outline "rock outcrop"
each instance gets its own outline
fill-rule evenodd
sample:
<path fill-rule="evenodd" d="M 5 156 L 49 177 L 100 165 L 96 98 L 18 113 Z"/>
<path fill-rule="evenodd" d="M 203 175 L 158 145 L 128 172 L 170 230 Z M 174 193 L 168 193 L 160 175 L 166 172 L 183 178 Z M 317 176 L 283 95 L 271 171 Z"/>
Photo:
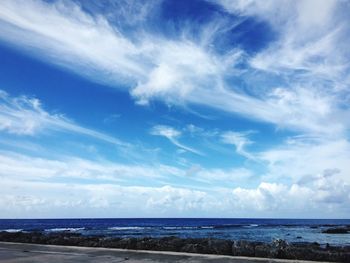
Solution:
<path fill-rule="evenodd" d="M 322 233 L 333 234 L 346 234 L 350 233 L 350 226 L 346 227 L 339 227 L 329 228 L 325 230 L 322 231 Z"/>
<path fill-rule="evenodd" d="M 101 247 L 131 249 L 146 250 L 169 251 L 196 253 L 217 254 L 239 256 L 245 256 L 290 259 L 309 260 L 342 262 L 350 262 L 350 246 L 341 247 L 329 246 L 321 246 L 317 243 L 295 243 L 291 244 L 281 239 L 277 239 L 270 243 L 243 241 L 245 240 L 236 241 L 207 238 L 188 238 L 186 239 L 173 236 L 161 238 L 115 238 L 100 236 L 86 236 L 76 233 L 64 232 L 56 233 L 34 232 L 20 232 L 16 233 L 0 232 L 0 241 L 28 243 L 47 244 L 75 246 Z"/>

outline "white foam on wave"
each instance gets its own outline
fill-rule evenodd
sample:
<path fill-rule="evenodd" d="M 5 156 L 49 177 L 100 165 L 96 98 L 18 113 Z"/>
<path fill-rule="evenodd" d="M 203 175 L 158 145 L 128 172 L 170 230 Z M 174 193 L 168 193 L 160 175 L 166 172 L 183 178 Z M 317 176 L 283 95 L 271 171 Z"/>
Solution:
<path fill-rule="evenodd" d="M 10 233 L 15 233 L 23 231 L 23 229 L 2 229 L 4 230 L 0 230 L 0 233 L 2 231 Z"/>
<path fill-rule="evenodd" d="M 162 227 L 163 229 L 168 230 L 179 230 L 194 229 L 198 229 L 198 227 L 190 226 L 170 226 L 168 227 Z"/>
<path fill-rule="evenodd" d="M 83 227 L 79 228 L 59 228 L 45 229 L 45 231 L 50 232 L 62 232 L 67 231 L 71 232 L 80 231 L 86 229 Z"/>
<path fill-rule="evenodd" d="M 243 226 L 247 228 L 257 227 L 260 225 L 256 224 L 249 224 L 251 225 Z"/>
<path fill-rule="evenodd" d="M 203 226 L 200 228 L 205 229 L 214 229 L 214 226 Z"/>
<path fill-rule="evenodd" d="M 147 228 L 145 227 L 141 227 L 135 226 L 133 227 L 109 227 L 108 230 L 120 231 L 123 230 L 139 230 Z"/>

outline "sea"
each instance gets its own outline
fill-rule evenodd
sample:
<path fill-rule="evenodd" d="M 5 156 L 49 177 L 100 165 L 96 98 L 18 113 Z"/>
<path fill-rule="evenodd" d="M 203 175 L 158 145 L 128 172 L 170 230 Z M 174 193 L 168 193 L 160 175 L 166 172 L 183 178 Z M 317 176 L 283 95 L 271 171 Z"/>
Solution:
<path fill-rule="evenodd" d="M 66 232 L 79 233 L 83 235 L 92 236 L 101 235 L 111 237 L 152 237 L 157 238 L 171 236 L 175 236 L 183 238 L 209 238 L 270 242 L 276 239 L 282 239 L 292 243 L 309 242 L 316 242 L 322 245 L 328 244 L 333 245 L 350 245 L 350 234 L 330 234 L 322 233 L 323 230 L 334 227 L 350 226 L 350 219 L 246 219 L 242 218 L 238 219 L 198 218 L 117 218 L 95 219 L 83 218 L 85 219 L 0 219 L 0 231 L 15 232 L 23 231 L 27 232 L 34 231 L 40 231 L 49 233 L 56 232 Z"/>

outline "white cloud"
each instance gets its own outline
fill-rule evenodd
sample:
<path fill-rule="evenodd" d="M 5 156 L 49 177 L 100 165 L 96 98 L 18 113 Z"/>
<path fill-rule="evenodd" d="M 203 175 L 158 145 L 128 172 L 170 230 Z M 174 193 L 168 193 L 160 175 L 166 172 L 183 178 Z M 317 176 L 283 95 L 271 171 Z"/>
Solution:
<path fill-rule="evenodd" d="M 255 188 L 236 187 L 232 190 L 232 185 L 254 185 L 260 180 L 253 171 L 243 168 L 221 169 L 207 169 L 200 167 L 188 171 L 161 164 L 147 165 L 129 165 L 100 160 L 93 161 L 70 156 L 62 156 L 54 160 L 29 156 L 6 151 L 0 152 L 0 175 L 2 183 L 2 189 L 0 201 L 0 213 L 9 217 L 44 216 L 92 216 L 116 216 L 115 211 L 123 211 L 122 216 L 136 216 L 141 214 L 145 216 L 163 215 L 168 216 L 276 216 L 289 216 L 298 217 L 317 216 L 326 217 L 331 214 L 336 214 L 342 217 L 348 214 L 348 206 L 350 185 L 347 174 L 343 169 L 347 163 L 337 163 L 339 169 L 328 168 L 318 173 L 319 169 L 315 169 L 317 159 L 324 163 L 318 168 L 331 167 L 326 161 L 332 155 L 315 156 L 315 160 L 309 158 L 320 149 L 305 150 L 311 146 L 304 146 L 299 149 L 305 154 L 304 164 L 301 156 L 297 159 L 285 159 L 286 154 L 278 152 L 282 157 L 269 157 L 277 163 L 270 163 L 271 172 L 279 166 L 278 171 L 284 171 L 292 176 L 296 176 L 291 184 L 263 182 Z M 308 169 L 306 174 L 295 174 L 295 170 Z M 178 178 L 178 187 L 173 185 L 174 178 Z M 277 177 L 267 177 L 263 179 L 275 181 Z M 204 183 L 204 187 L 200 188 L 198 183 Z M 153 186 L 148 186 L 151 180 Z"/>
<path fill-rule="evenodd" d="M 235 186 L 249 183 L 250 180 L 255 181 L 252 179 L 257 179 L 256 175 L 253 171 L 246 168 L 239 167 L 239 168 L 220 169 L 216 168 L 208 169 L 198 166 L 193 166 L 186 172 L 187 176 L 191 177 L 197 181 L 206 183 L 212 186 L 212 187 L 216 185 L 221 186 L 229 187 L 234 184 Z"/>
<path fill-rule="evenodd" d="M 220 0 L 215 2 L 220 4 L 229 12 L 244 16 L 248 16 L 263 20 L 269 23 L 279 35 L 277 39 L 266 49 L 252 58 L 251 63 L 253 67 L 268 71 L 273 71 L 279 74 L 283 73 L 287 70 L 302 70 L 307 71 L 300 75 L 309 75 L 310 78 L 315 77 L 329 79 L 338 79 L 344 75 L 349 68 L 347 63 L 349 55 L 348 49 L 340 43 L 349 41 L 347 32 L 348 28 L 345 24 L 349 22 L 349 17 L 344 15 L 348 6 L 344 1 L 330 0 L 324 0 L 321 4 L 316 0 L 303 0 L 299 1 L 287 0 L 280 1 L 276 0 L 260 1 L 232 1 Z"/>
<path fill-rule="evenodd" d="M 152 177 L 154 184 L 159 180 L 164 180 L 167 178 L 182 176 L 184 172 L 174 167 L 160 164 L 154 165 L 138 165 L 132 164 L 130 165 L 102 160 L 94 161 L 80 158 L 73 156 L 61 156 L 56 159 L 41 158 L 5 151 L 0 151 L 0 177 L 27 181 L 44 180 L 68 180 L 72 179 L 87 180 L 121 182 L 127 182 L 132 179 L 137 179 L 141 182 Z"/>
<path fill-rule="evenodd" d="M 190 211 L 192 212 L 198 210 L 207 210 L 207 206 L 206 202 L 208 198 L 207 193 L 201 191 L 195 190 L 176 188 L 169 186 L 165 186 L 157 189 L 154 189 L 156 194 L 148 199 L 146 205 L 150 209 L 156 212 L 163 213 L 168 210 L 174 209 L 180 213 L 184 211 Z"/>
<path fill-rule="evenodd" d="M 58 217 L 77 217 L 93 215 L 97 217 L 116 216 L 122 216 L 137 217 L 141 215 L 148 216 L 179 216 L 194 215 L 212 210 L 210 205 L 215 198 L 201 191 L 169 186 L 167 185 L 159 187 L 133 186 L 123 186 L 116 184 L 73 184 L 15 181 L 3 180 L 4 191 L 0 200 L 0 213 L 9 217 L 16 217 L 20 216 L 33 217 L 33 213 L 37 217 L 57 216 Z M 123 211 L 122 215 L 119 211 Z"/>
<path fill-rule="evenodd" d="M 262 152 L 255 156 L 261 160 L 266 162 L 268 170 L 267 178 L 271 180 L 290 180 L 295 183 L 297 183 L 305 177 L 315 176 L 321 174 L 326 170 L 335 169 L 340 170 L 336 177 L 341 179 L 350 184 L 350 171 L 349 167 L 350 159 L 350 143 L 344 139 L 304 138 L 305 137 L 298 137 L 287 141 L 285 144 Z"/>
<path fill-rule="evenodd" d="M 164 125 L 156 125 L 151 129 L 150 134 L 153 135 L 158 136 L 162 136 L 166 138 L 172 143 L 178 147 L 186 151 L 188 151 L 199 155 L 203 155 L 201 152 L 194 149 L 183 144 L 178 141 L 178 137 L 182 136 L 181 135 L 181 132 L 177 130 L 172 127 Z"/>
<path fill-rule="evenodd" d="M 246 103 L 255 118 L 276 124 L 280 128 L 290 128 L 305 132 L 323 132 L 331 134 L 335 132 L 342 132 L 350 127 L 345 118 L 340 116 L 349 114 L 348 107 L 338 107 L 344 103 L 344 94 L 341 90 L 348 90 L 349 83 L 346 79 L 350 69 L 348 62 L 350 55 L 348 48 L 341 43 L 349 43 L 349 18 L 348 14 L 349 8 L 348 4 L 343 1 L 327 0 L 322 2 L 311 0 L 294 1 L 290 0 L 244 1 L 239 0 L 235 1 L 218 0 L 213 2 L 217 3 L 230 13 L 244 17 L 249 17 L 269 23 L 275 32 L 276 36 L 275 40 L 271 41 L 268 47 L 258 52 L 248 59 L 252 68 L 261 70 L 258 74 L 266 74 L 265 81 L 272 76 L 283 77 L 286 83 L 282 89 L 278 87 L 267 87 L 267 93 L 263 93 L 264 103 L 257 103 L 254 110 L 254 103 Z M 325 122 L 332 122 L 331 132 L 323 127 Z M 256 85 L 254 76 L 252 76 L 252 85 Z M 228 104 L 224 104 L 228 109 L 232 109 Z"/>
<path fill-rule="evenodd" d="M 293 184 L 289 186 L 284 184 L 262 182 L 257 188 L 248 189 L 239 187 L 234 189 L 232 193 L 235 206 L 239 209 L 260 212 L 266 215 L 273 214 L 274 216 L 281 215 L 292 217 L 315 217 L 330 218 L 336 213 L 340 216 L 346 216 L 349 212 L 348 204 L 350 200 L 349 189 L 350 191 L 350 185 L 341 180 L 334 180 L 334 178 L 328 178 L 327 180 L 323 179 L 315 180 L 312 185 L 304 186 L 297 184 Z M 334 190 L 338 187 L 338 191 Z"/>
<path fill-rule="evenodd" d="M 35 0 L 26 1 L 16 0 L 14 1 L 3 1 L 0 10 L 0 18 L 2 22 L 1 38 L 14 44 L 24 48 L 45 60 L 73 70 L 81 74 L 92 77 L 100 81 L 105 80 L 119 83 L 134 78 L 133 76 L 142 76 L 145 72 L 144 67 L 145 66 L 131 58 L 139 53 L 138 48 L 121 34 L 118 30 L 111 27 L 105 18 L 101 16 L 93 17 L 82 11 L 80 7 L 69 1 L 57 1 L 53 3 L 47 3 L 43 1 Z"/>
<path fill-rule="evenodd" d="M 43 109 L 41 102 L 37 99 L 24 96 L 16 97 L 12 97 L 0 89 L 0 130 L 11 134 L 24 135 L 35 135 L 49 131 L 62 131 L 84 135 L 116 145 L 121 146 L 128 146 L 128 144 L 123 142 L 118 139 L 100 132 L 80 126 L 62 115 L 58 114 L 52 114 Z"/>
<path fill-rule="evenodd" d="M 344 115 L 349 114 L 340 109 L 337 105 L 339 102 L 335 96 L 328 93 L 321 89 L 319 90 L 314 87 L 310 82 L 308 87 L 301 87 L 296 84 L 293 88 L 276 88 L 270 93 L 266 101 L 275 107 L 276 112 L 276 118 L 279 128 L 291 127 L 295 129 L 299 127 L 303 127 L 303 132 L 326 135 L 337 136 L 342 136 L 345 131 L 349 128 L 347 123 L 343 121 Z M 332 123 L 326 129 L 324 123 Z"/>
<path fill-rule="evenodd" d="M 249 159 L 254 159 L 254 156 L 246 150 L 247 146 L 253 143 L 247 136 L 250 132 L 237 132 L 229 131 L 224 133 L 221 135 L 223 143 L 234 145 L 237 153 Z"/>
<path fill-rule="evenodd" d="M 105 217 L 117 216 L 136 217 L 140 215 L 147 216 L 161 215 L 166 217 L 177 216 L 253 216 L 257 216 L 312 217 L 329 217 L 336 214 L 340 217 L 348 215 L 349 209 L 348 204 L 350 200 L 349 191 L 350 186 L 341 181 L 335 183 L 332 177 L 328 182 L 316 182 L 310 186 L 301 186 L 297 184 L 289 185 L 262 182 L 256 189 L 237 188 L 230 190 L 226 188 L 218 189 L 213 188 L 211 191 L 197 190 L 166 185 L 157 187 L 137 186 L 124 186 L 117 184 L 87 184 L 20 181 L 5 179 L 1 181 L 3 189 L 0 201 L 0 213 L 9 217 L 32 217 L 34 213 L 36 217 L 77 217 L 88 216 Z M 333 190 L 338 189 L 339 193 Z"/>
<path fill-rule="evenodd" d="M 341 8 L 342 3 L 329 0 L 321 5 L 306 1 L 267 1 L 263 3 L 259 1 L 219 1 L 228 11 L 247 16 L 256 16 L 266 20 L 279 32 L 278 39 L 268 48 L 251 57 L 236 47 L 231 47 L 223 54 L 215 51 L 214 39 L 226 32 L 227 23 L 221 23 L 219 17 L 200 27 L 199 40 L 192 36 L 186 27 L 178 39 L 169 39 L 151 32 L 143 27 L 144 20 L 151 8 L 147 5 L 141 15 L 139 5 L 132 3 L 125 10 L 115 14 L 99 14 L 93 15 L 86 13 L 76 4 L 66 1 L 60 1 L 49 3 L 37 0 L 23 0 L 8 1 L 4 0 L 0 8 L 1 38 L 45 60 L 70 69 L 95 80 L 104 82 L 115 87 L 126 86 L 139 104 L 146 104 L 152 99 L 159 99 L 171 104 L 182 105 L 188 103 L 204 105 L 224 111 L 241 114 L 246 117 L 275 124 L 280 128 L 288 128 L 310 132 L 324 132 L 323 121 L 332 120 L 337 131 L 342 131 L 350 125 L 343 120 L 349 115 L 348 110 L 338 105 L 345 97 L 330 89 L 338 89 L 343 86 L 344 73 L 347 69 L 347 47 L 341 45 L 347 27 L 346 23 L 333 32 L 333 25 L 339 25 L 340 21 L 334 18 Z M 283 90 L 293 96 L 289 102 L 281 93 L 281 88 L 271 87 L 261 90 L 259 96 L 252 96 L 253 92 L 245 92 L 238 86 L 232 85 L 225 80 L 233 76 L 248 80 L 254 77 L 254 72 L 236 67 L 239 62 L 250 60 L 252 67 L 274 72 L 277 76 L 286 73 L 285 68 L 290 68 L 294 74 L 286 76 L 292 80 Z M 132 34 L 127 35 L 122 29 L 124 11 L 137 17 L 134 21 Z M 313 108 L 320 103 L 325 112 Z M 315 79 L 333 82 L 319 84 Z M 253 81 L 251 89 L 257 90 Z M 298 73 L 301 69 L 308 72 Z M 137 7 L 134 13 L 130 10 Z M 263 78 L 270 78 L 269 74 Z"/>
<path fill-rule="evenodd" d="M 279 204 L 275 201 L 277 201 L 282 203 L 288 201 L 285 199 L 290 198 L 286 194 L 287 187 L 283 185 L 272 183 L 273 184 L 267 183 L 262 183 L 255 189 L 251 189 L 235 188 L 233 191 L 234 200 L 236 200 L 238 205 L 241 206 L 241 209 L 249 207 L 255 210 L 263 210 L 261 211 L 268 210 L 277 209 Z"/>
<path fill-rule="evenodd" d="M 227 65 L 223 64 L 219 57 L 217 57 L 208 50 L 188 40 L 173 41 L 165 40 L 150 39 L 149 50 L 144 50 L 152 56 L 155 67 L 150 70 L 148 77 L 145 81 L 139 81 L 138 85 L 132 90 L 132 95 L 136 97 L 140 103 L 147 103 L 150 98 L 160 98 L 169 103 L 177 103 L 186 102 L 188 98 L 199 91 L 220 85 L 221 79 Z M 236 56 L 239 57 L 239 51 Z"/>
<path fill-rule="evenodd" d="M 150 132 L 152 135 L 161 136 L 163 136 L 169 139 L 170 140 L 178 137 L 181 136 L 181 132 L 177 130 L 172 127 L 163 125 L 157 125 L 153 127 Z"/>
<path fill-rule="evenodd" d="M 334 81 L 335 83 L 340 82 L 347 73 L 349 69 L 347 59 L 350 55 L 347 49 L 338 43 L 347 42 L 349 39 L 342 23 L 337 21 L 326 21 L 330 19 L 319 20 L 312 22 L 310 17 L 300 17 L 305 14 L 298 13 L 299 17 L 295 21 L 288 21 L 287 28 L 283 33 L 284 34 L 279 41 L 271 45 L 268 49 L 254 57 L 251 61 L 252 66 L 256 68 L 268 71 L 283 72 L 287 74 L 293 74 L 295 70 L 303 71 L 303 74 L 299 74 L 301 78 L 310 79 L 316 78 Z M 332 7 L 327 8 L 325 3 L 321 5 L 317 4 L 311 8 L 320 15 L 319 7 L 323 8 L 326 7 L 328 18 L 337 16 Z M 309 14 L 314 14 L 307 9 L 299 8 L 304 12 L 309 12 Z M 301 35 L 308 37 L 300 38 Z M 321 14 L 318 18 L 322 19 Z"/>

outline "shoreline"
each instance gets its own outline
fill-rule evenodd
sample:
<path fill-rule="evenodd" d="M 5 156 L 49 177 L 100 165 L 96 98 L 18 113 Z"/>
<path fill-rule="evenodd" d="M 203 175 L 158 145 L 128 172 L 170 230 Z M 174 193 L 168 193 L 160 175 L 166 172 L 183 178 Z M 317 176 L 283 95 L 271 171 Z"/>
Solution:
<path fill-rule="evenodd" d="M 237 256 L 267 258 L 273 258 L 295 260 L 306 260 L 336 262 L 350 262 L 350 246 L 322 246 L 317 243 L 289 243 L 280 239 L 275 240 L 270 243 L 239 240 L 227 240 L 211 238 L 180 238 L 173 236 L 158 238 L 141 237 L 139 238 L 128 238 L 97 236 L 85 236 L 77 233 L 65 232 L 53 233 L 31 232 L 17 232 L 13 233 L 5 232 L 0 232 L 0 241 L 5 242 L 48 245 L 59 245 L 67 247 L 92 247 L 135 250 L 136 251 L 160 251 L 218 255 Z"/>
<path fill-rule="evenodd" d="M 16 260 L 20 258 L 22 262 L 32 262 L 33 258 L 35 258 L 35 262 L 106 262 L 102 260 L 108 258 L 108 262 L 142 262 L 146 259 L 149 262 L 190 262 L 194 263 L 199 262 L 213 262 L 242 263 L 311 263 L 315 261 L 281 259 L 235 256 L 204 254 L 200 254 L 181 252 L 142 250 L 136 250 L 112 248 L 71 246 L 53 245 L 47 245 L 23 243 L 5 242 L 0 242 L 0 254 L 6 254 L 6 262 L 16 262 Z M 316 262 L 329 263 L 326 261 L 318 261 Z"/>

